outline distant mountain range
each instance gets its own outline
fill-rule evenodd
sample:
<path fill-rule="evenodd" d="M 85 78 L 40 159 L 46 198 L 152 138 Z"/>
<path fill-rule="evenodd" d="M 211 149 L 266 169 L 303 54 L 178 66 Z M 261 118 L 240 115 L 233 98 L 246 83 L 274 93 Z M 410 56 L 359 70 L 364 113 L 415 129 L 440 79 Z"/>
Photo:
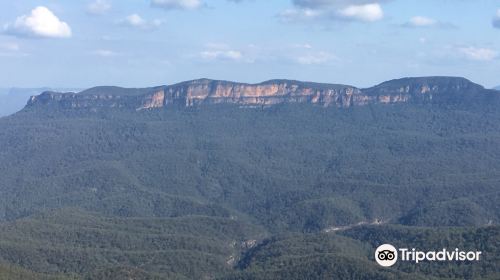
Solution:
<path fill-rule="evenodd" d="M 75 91 L 80 91 L 76 89 L 70 89 L 52 88 L 44 87 L 42 88 L 0 88 L 0 117 L 4 116 L 9 115 L 18 111 L 23 108 L 26 104 L 27 100 L 33 95 L 37 95 L 45 91 Z"/>
<path fill-rule="evenodd" d="M 490 103 L 500 97 L 497 91 L 487 89 L 464 78 L 456 77 L 421 77 L 391 80 L 370 88 L 362 89 L 353 86 L 338 84 L 327 84 L 289 80 L 272 80 L 256 84 L 249 84 L 215 80 L 203 79 L 188 81 L 169 86 L 160 86 L 148 88 L 130 89 L 115 87 L 97 87 L 86 90 L 78 94 L 74 93 L 61 93 L 48 91 L 29 100 L 28 107 L 49 105 L 69 109 L 84 109 L 101 110 L 105 108 L 120 108 L 136 110 L 152 109 L 166 107 L 194 107 L 212 104 L 232 104 L 245 107 L 252 107 L 269 106 L 286 103 L 309 103 L 316 104 L 326 107 L 350 107 L 374 104 L 417 103 L 447 104 L 483 102 Z"/>

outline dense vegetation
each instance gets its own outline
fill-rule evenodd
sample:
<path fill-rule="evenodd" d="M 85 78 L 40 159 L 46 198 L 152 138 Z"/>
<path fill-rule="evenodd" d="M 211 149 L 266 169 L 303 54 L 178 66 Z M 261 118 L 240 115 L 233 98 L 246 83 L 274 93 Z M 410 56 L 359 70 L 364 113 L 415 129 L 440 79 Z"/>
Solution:
<path fill-rule="evenodd" d="M 499 242 L 500 198 L 500 112 L 493 107 L 449 107 L 433 105 L 378 105 L 348 109 L 322 108 L 303 104 L 254 109 L 217 106 L 194 109 L 178 109 L 137 112 L 110 110 L 95 113 L 84 111 L 58 111 L 33 108 L 0 120 L 0 221 L 0 261 L 9 269 L 0 269 L 0 279 L 22 274 L 89 279 L 319 279 L 341 278 L 360 279 L 498 278 L 500 263 Z M 488 258 L 476 266 L 459 264 L 406 266 L 382 269 L 373 261 L 373 249 L 384 242 L 410 246 L 465 246 L 483 250 Z M 359 226 L 335 233 L 325 233 L 325 229 L 381 220 L 380 226 Z"/>
<path fill-rule="evenodd" d="M 72 209 L 64 209 L 64 211 L 51 211 L 37 214 L 32 217 L 6 224 L 0 228 L 0 255 L 5 262 L 27 267 L 33 270 L 49 273 L 60 272 L 86 276 L 107 273 L 111 270 L 134 270 L 138 273 L 167 276 L 182 279 L 200 279 L 205 275 L 215 275 L 229 269 L 226 263 L 231 256 L 238 256 L 242 250 L 242 243 L 252 238 L 259 239 L 264 238 L 263 230 L 257 227 L 229 219 L 198 216 L 189 216 L 174 218 L 117 218 L 103 217 L 94 213 L 86 213 Z"/>

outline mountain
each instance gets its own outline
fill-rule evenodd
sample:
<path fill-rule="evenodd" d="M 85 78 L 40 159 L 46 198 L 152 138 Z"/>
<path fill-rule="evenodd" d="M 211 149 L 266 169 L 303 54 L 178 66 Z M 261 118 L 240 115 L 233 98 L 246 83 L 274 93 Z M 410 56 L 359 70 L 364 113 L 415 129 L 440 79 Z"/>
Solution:
<path fill-rule="evenodd" d="M 5 88 L 0 90 L 0 117 L 9 115 L 14 113 L 22 109 L 26 105 L 26 101 L 31 97 L 29 96 L 37 95 L 42 92 L 51 90 L 58 91 L 64 91 L 64 89 L 37 88 Z"/>
<path fill-rule="evenodd" d="M 486 89 L 463 78 L 447 77 L 426 77 L 422 78 L 409 78 L 390 81 L 367 89 L 359 89 L 352 86 L 332 84 L 324 84 L 286 80 L 272 80 L 257 84 L 249 84 L 203 79 L 190 81 L 168 86 L 139 89 L 127 89 L 115 87 L 97 87 L 78 93 L 67 93 L 45 92 L 30 99 L 28 106 L 49 105 L 67 109 L 75 108 L 84 109 L 120 108 L 140 110 L 177 106 L 184 107 L 195 107 L 213 104 L 233 104 L 246 107 L 261 106 L 268 106 L 287 103 L 309 103 L 316 104 L 326 107 L 345 107 L 360 106 L 372 104 L 425 103 L 490 102 L 490 98 L 498 101 L 498 95 L 495 91 Z"/>
<path fill-rule="evenodd" d="M 50 90 L 47 88 L 29 88 L 24 89 L 16 88 L 6 88 L 1 90 L 0 91 L 0 117 L 9 115 L 14 113 L 22 109 L 26 104 L 26 100 L 28 100 L 30 96 L 39 94 L 40 92 Z"/>
<path fill-rule="evenodd" d="M 31 98 L 23 110 L 0 120 L 0 278 L 71 279 L 448 279 L 499 279 L 500 224 L 500 116 L 498 92 L 486 89 L 463 78 L 427 77 L 394 80 L 366 89 L 349 86 L 276 80 L 254 85 L 220 81 L 198 80 L 173 85 L 141 89 L 98 87 L 78 93 L 46 92 Z M 375 248 L 384 243 L 425 249 L 460 248 L 483 251 L 485 259 L 479 262 L 399 263 L 391 268 L 378 267 L 373 257 Z"/>
<path fill-rule="evenodd" d="M 500 86 L 496 86 L 498 87 L 494 87 L 495 90 L 500 90 Z"/>

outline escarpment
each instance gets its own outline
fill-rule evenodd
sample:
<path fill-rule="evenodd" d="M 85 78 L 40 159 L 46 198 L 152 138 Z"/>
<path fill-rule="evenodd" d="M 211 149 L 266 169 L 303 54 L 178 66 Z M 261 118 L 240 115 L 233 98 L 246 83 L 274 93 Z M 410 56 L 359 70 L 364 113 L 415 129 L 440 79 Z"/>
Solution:
<path fill-rule="evenodd" d="M 130 89 L 114 87 L 97 87 L 78 93 L 67 93 L 45 92 L 37 96 L 33 96 L 29 101 L 27 107 L 40 106 L 52 106 L 63 109 L 87 109 L 96 110 L 104 108 L 119 108 L 132 109 L 137 111 L 172 107 L 195 107 L 216 104 L 230 104 L 246 107 L 254 107 L 269 106 L 287 103 L 304 103 L 315 104 L 326 107 L 340 107 L 344 108 L 374 104 L 417 103 L 427 103 L 469 101 L 475 98 L 498 98 L 499 93 L 493 90 L 489 90 L 464 78 L 448 77 L 423 77 L 421 78 L 407 78 L 389 81 L 370 88 L 362 89 L 353 86 L 336 84 L 326 84 L 286 80 L 272 80 L 257 84 L 250 84 L 204 79 L 189 81 L 169 86 L 139 89 Z"/>

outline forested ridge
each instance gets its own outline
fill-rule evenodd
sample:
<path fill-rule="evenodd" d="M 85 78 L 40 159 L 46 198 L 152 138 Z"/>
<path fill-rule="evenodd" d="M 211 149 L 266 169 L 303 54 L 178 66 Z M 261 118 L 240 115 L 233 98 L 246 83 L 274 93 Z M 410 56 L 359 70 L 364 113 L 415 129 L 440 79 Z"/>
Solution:
<path fill-rule="evenodd" d="M 493 105 L 449 106 L 423 104 L 375 105 L 351 108 L 325 108 L 308 104 L 286 104 L 271 107 L 249 108 L 221 105 L 197 108 L 133 111 L 114 109 L 91 112 L 83 110 L 68 111 L 30 107 L 12 116 L 0 119 L 0 258 L 0 279 L 187 279 L 498 279 L 500 263 L 500 203 L 500 111 Z M 424 263 L 417 265 L 403 264 L 387 269 L 379 267 L 373 259 L 374 248 L 383 243 L 427 249 L 460 248 L 484 251 L 485 259 L 478 263 Z M 347 227 L 340 231 L 326 231 L 336 227 Z"/>

